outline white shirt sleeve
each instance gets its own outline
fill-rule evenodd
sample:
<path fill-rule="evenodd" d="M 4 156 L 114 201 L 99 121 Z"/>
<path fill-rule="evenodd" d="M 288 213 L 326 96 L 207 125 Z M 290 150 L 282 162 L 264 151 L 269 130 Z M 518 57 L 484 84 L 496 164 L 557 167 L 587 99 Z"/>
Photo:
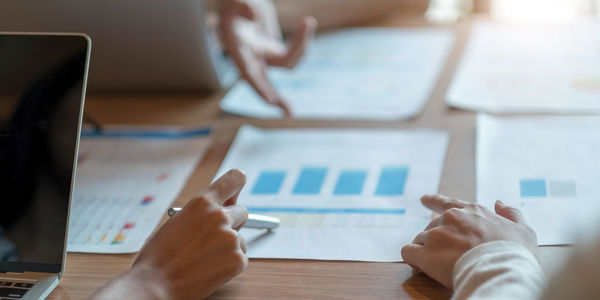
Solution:
<path fill-rule="evenodd" d="M 544 276 L 536 257 L 526 248 L 518 243 L 506 241 L 494 241 L 477 246 L 466 253 L 456 262 L 453 273 L 453 281 L 454 293 L 451 299 L 524 299 L 538 299 L 544 287 Z"/>

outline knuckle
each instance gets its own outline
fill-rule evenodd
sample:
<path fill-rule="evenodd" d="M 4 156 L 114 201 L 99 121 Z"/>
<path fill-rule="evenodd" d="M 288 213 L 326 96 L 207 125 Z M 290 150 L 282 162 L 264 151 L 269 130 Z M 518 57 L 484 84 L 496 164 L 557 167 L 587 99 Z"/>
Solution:
<path fill-rule="evenodd" d="M 406 246 L 403 246 L 401 250 L 401 255 L 405 262 L 410 263 L 414 263 L 414 258 L 412 255 L 411 257 L 410 248 Z"/>
<path fill-rule="evenodd" d="M 482 208 L 482 206 L 478 204 L 474 203 L 468 203 L 466 206 L 466 208 L 470 209 L 477 210 L 481 208 Z"/>
<path fill-rule="evenodd" d="M 435 240 L 444 238 L 446 236 L 446 232 L 441 228 L 439 226 L 428 231 L 427 233 L 429 237 L 428 238 L 432 240 Z"/>
<path fill-rule="evenodd" d="M 243 252 L 239 251 L 234 251 L 230 256 L 230 269 L 231 273 L 238 274 L 239 274 L 245 270 L 248 264 L 248 259 L 246 255 Z"/>
<path fill-rule="evenodd" d="M 467 206 L 467 209 L 471 211 L 476 213 L 477 215 L 489 210 L 487 208 L 480 204 L 473 203 L 469 203 Z"/>
<path fill-rule="evenodd" d="M 229 223 L 229 219 L 225 212 L 221 209 L 212 209 L 208 214 L 207 218 L 211 221 L 211 223 L 215 224 L 219 226 L 222 225 L 227 224 Z"/>
<path fill-rule="evenodd" d="M 201 194 L 194 197 L 189 201 L 188 206 L 194 210 L 206 210 L 212 205 L 212 201 L 207 198 L 205 194 Z"/>
<path fill-rule="evenodd" d="M 220 238 L 226 248 L 237 248 L 239 244 L 238 237 L 238 235 L 234 230 L 230 229 L 223 229 L 220 235 Z"/>
<path fill-rule="evenodd" d="M 461 213 L 462 213 L 461 209 L 457 208 L 451 208 L 447 210 L 441 215 L 442 222 L 457 222 L 460 218 Z"/>

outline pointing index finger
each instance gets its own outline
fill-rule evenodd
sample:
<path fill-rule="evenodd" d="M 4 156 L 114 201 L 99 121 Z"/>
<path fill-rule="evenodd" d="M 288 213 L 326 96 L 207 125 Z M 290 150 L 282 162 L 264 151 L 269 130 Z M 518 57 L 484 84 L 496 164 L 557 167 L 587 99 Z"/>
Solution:
<path fill-rule="evenodd" d="M 441 195 L 426 195 L 421 198 L 422 204 L 429 209 L 436 213 L 441 214 L 445 211 L 452 208 L 462 208 L 466 207 L 469 203 L 465 201 Z"/>
<path fill-rule="evenodd" d="M 235 169 L 229 171 L 219 178 L 213 183 L 209 187 L 206 191 L 206 195 L 212 195 L 212 197 L 207 197 L 215 201 L 220 205 L 223 205 L 231 199 L 234 200 L 229 204 L 234 204 L 237 197 L 244 186 L 246 181 L 246 175 L 242 171 Z"/>

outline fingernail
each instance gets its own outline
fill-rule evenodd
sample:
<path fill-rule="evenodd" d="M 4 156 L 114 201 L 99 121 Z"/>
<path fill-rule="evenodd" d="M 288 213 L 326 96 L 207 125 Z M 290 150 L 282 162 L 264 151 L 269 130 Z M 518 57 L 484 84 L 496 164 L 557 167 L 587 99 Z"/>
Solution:
<path fill-rule="evenodd" d="M 497 204 L 499 204 L 501 206 L 505 206 L 504 202 L 500 200 L 496 200 Z"/>

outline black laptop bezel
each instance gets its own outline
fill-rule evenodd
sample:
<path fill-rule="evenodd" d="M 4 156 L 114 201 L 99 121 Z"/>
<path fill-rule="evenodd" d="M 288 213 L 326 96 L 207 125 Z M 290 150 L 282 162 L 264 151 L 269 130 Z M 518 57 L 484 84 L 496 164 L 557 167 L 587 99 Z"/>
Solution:
<path fill-rule="evenodd" d="M 91 41 L 90 37 L 82 33 L 66 33 L 32 32 L 6 32 L 0 31 L 0 36 L 30 36 L 35 37 L 42 36 L 70 37 L 84 40 L 86 47 L 85 51 L 86 55 L 82 85 L 82 91 L 77 125 L 74 156 L 73 159 L 73 165 L 67 209 L 67 217 L 64 236 L 63 253 L 61 264 L 34 263 L 26 262 L 0 262 L 0 273 L 5 273 L 9 272 L 18 273 L 28 272 L 47 273 L 54 273 L 61 277 L 64 271 L 66 260 L 66 252 L 71 203 L 72 202 L 77 165 L 77 160 L 80 140 L 81 126 L 83 115 L 89 68 L 91 53 Z"/>

